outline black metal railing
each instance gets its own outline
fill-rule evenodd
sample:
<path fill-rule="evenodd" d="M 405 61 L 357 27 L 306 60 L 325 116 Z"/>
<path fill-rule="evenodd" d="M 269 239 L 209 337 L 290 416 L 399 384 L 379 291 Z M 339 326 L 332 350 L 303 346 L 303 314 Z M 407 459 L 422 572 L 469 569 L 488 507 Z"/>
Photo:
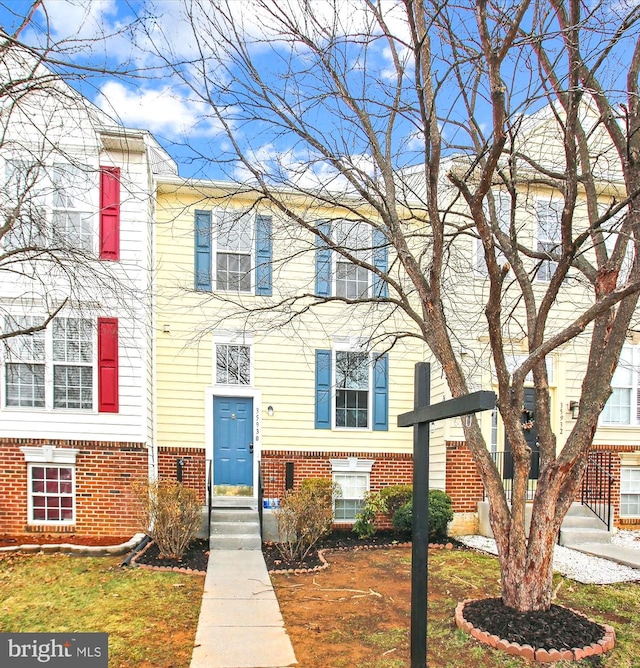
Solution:
<path fill-rule="evenodd" d="M 210 542 L 211 532 L 211 518 L 212 514 L 213 494 L 213 461 L 209 459 L 206 460 L 207 474 L 207 481 L 206 485 L 207 489 L 207 504 L 208 514 L 207 531 L 208 539 Z"/>
<path fill-rule="evenodd" d="M 581 502 L 591 510 L 606 525 L 607 531 L 611 529 L 612 510 L 611 501 L 614 478 L 612 471 L 613 461 L 611 452 L 591 452 L 588 457 L 588 461 L 582 481 Z"/>
<path fill-rule="evenodd" d="M 257 462 L 258 468 L 258 492 L 257 496 L 258 506 L 258 514 L 259 518 L 260 534 L 262 538 L 263 532 L 263 508 L 264 488 L 262 472 L 261 466 L 261 462 L 259 461 Z"/>
<path fill-rule="evenodd" d="M 511 501 L 513 490 L 514 464 L 513 455 L 511 451 L 499 451 L 490 453 L 494 462 L 503 481 L 507 502 Z M 532 500 L 535 494 L 540 467 L 540 453 L 534 450 L 531 454 L 531 465 L 527 487 L 526 500 Z"/>

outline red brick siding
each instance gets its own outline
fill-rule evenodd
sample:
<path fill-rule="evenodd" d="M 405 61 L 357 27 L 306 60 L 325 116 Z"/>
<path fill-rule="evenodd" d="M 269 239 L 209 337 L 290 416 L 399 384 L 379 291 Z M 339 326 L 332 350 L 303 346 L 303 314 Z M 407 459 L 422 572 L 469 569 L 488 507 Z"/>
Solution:
<path fill-rule="evenodd" d="M 454 512 L 477 512 L 477 503 L 484 499 L 484 488 L 469 450 L 464 442 L 446 442 L 446 481 L 445 490 L 451 498 Z"/>
<path fill-rule="evenodd" d="M 477 502 L 483 500 L 483 486 L 470 453 L 464 442 L 448 442 L 446 446 L 447 450 L 446 463 L 446 492 L 451 496 L 454 512 L 477 512 Z M 621 463 L 619 453 L 624 452 L 633 452 L 638 450 L 638 446 L 630 445 L 600 445 L 592 447 L 592 451 L 606 451 L 614 453 L 612 460 L 612 474 L 613 478 L 612 493 L 613 525 L 619 528 L 626 528 L 640 525 L 640 518 L 620 518 L 620 473 Z M 576 493 L 576 501 L 581 502 L 581 488 Z"/>
<path fill-rule="evenodd" d="M 184 485 L 195 490 L 201 503 L 206 504 L 206 461 L 205 450 L 185 447 L 160 447 L 158 453 L 158 474 L 160 479 L 169 480 L 177 480 L 177 460 L 182 459 L 184 463 L 182 473 L 183 477 L 182 481 Z"/>
<path fill-rule="evenodd" d="M 72 532 L 82 535 L 116 536 L 131 535 L 140 530 L 138 523 L 138 508 L 131 487 L 132 480 L 148 477 L 148 452 L 145 444 L 47 439 L 0 439 L 0 532 L 19 534 L 27 532 L 68 533 Z M 20 447 L 25 446 L 38 447 L 49 443 L 61 448 L 75 448 L 79 450 L 76 459 L 75 473 L 76 479 L 76 521 L 74 525 L 62 528 L 54 525 L 28 525 L 27 484 L 27 463 Z"/>
<path fill-rule="evenodd" d="M 323 452 L 273 451 L 262 451 L 261 465 L 263 477 L 265 498 L 282 498 L 285 493 L 285 471 L 287 462 L 294 462 L 294 489 L 298 488 L 304 479 L 314 477 L 331 479 L 332 473 L 330 460 L 355 457 L 374 461 L 370 477 L 370 492 L 377 492 L 384 486 L 394 484 L 412 484 L 413 460 L 410 454 L 360 452 L 356 453 Z M 376 521 L 377 528 L 388 528 L 392 525 L 389 517 L 379 517 Z"/>

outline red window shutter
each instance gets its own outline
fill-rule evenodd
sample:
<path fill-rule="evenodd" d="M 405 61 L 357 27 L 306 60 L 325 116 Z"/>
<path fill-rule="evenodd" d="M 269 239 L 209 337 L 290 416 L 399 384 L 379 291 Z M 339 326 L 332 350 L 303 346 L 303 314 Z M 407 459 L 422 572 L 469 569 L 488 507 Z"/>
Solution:
<path fill-rule="evenodd" d="M 119 260 L 120 245 L 119 241 L 120 233 L 120 169 L 116 167 L 108 167 L 100 166 L 100 260 Z"/>
<path fill-rule="evenodd" d="M 98 318 L 98 412 L 108 412 L 117 413 L 119 409 L 119 385 L 118 362 L 118 318 Z"/>

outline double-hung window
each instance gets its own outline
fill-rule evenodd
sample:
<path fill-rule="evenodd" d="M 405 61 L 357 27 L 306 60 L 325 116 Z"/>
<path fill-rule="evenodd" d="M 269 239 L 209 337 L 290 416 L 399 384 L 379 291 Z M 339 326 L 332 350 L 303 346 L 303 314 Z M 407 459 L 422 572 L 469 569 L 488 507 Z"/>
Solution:
<path fill-rule="evenodd" d="M 620 470 L 621 474 L 620 485 L 620 514 L 624 517 L 640 517 L 640 468 L 627 466 L 622 466 Z"/>
<path fill-rule="evenodd" d="M 65 245 L 81 250 L 90 252 L 93 248 L 93 223 L 94 217 L 90 200 L 93 187 L 92 175 L 88 167 L 80 166 L 67 163 L 54 165 L 52 171 L 53 199 L 53 229 L 55 238 Z"/>
<path fill-rule="evenodd" d="M 640 422 L 639 388 L 638 377 L 640 369 L 640 346 L 624 346 L 611 382 L 612 392 L 603 410 L 601 417 L 601 424 L 606 425 L 639 426 Z"/>
<path fill-rule="evenodd" d="M 220 211 L 217 216 L 216 241 L 216 290 L 229 291 L 250 292 L 252 287 L 252 277 L 251 273 L 252 259 L 252 218 L 248 215 L 242 215 L 227 211 Z"/>
<path fill-rule="evenodd" d="M 320 221 L 317 225 L 318 230 L 332 241 L 328 242 L 318 235 L 315 241 L 315 294 L 320 297 L 335 296 L 350 300 L 372 298 L 384 298 L 388 296 L 388 285 L 386 279 L 388 268 L 388 242 L 382 229 L 362 222 L 346 220 Z M 376 270 L 370 270 L 371 265 Z M 361 266 L 360 262 L 367 266 Z"/>
<path fill-rule="evenodd" d="M 563 205 L 562 200 L 550 199 L 535 199 L 536 234 L 536 245 L 537 251 L 550 257 L 559 246 L 561 239 L 560 224 Z M 536 280 L 542 282 L 549 282 L 557 267 L 557 262 L 547 258 L 547 260 L 537 261 Z"/>
<path fill-rule="evenodd" d="M 369 403 L 370 371 L 371 367 L 368 353 L 362 352 L 336 351 L 335 356 L 335 427 L 364 428 L 369 428 Z"/>
<path fill-rule="evenodd" d="M 496 219 L 500 230 L 508 235 L 510 227 L 510 219 L 512 200 L 508 193 L 502 192 L 498 192 L 494 198 Z M 487 267 L 484 249 L 481 239 L 476 239 L 476 244 L 475 267 L 476 271 L 483 276 L 487 276 Z M 499 265 L 504 265 L 507 261 L 505 256 L 497 244 L 497 239 L 494 238 L 496 258 Z M 489 207 L 485 202 L 485 216 L 490 220 L 490 212 Z"/>
<path fill-rule="evenodd" d="M 3 207 L 7 208 L 4 214 L 4 221 L 12 221 L 11 227 L 5 233 L 2 240 L 5 250 L 22 250 L 27 251 L 45 246 L 46 242 L 46 223 L 45 202 L 41 170 L 36 163 L 15 159 L 10 159 L 5 162 L 5 182 Z"/>
<path fill-rule="evenodd" d="M 253 292 L 257 295 L 268 296 L 272 295 L 272 216 L 226 209 L 217 211 L 201 210 L 194 211 L 194 281 L 196 290 L 208 292 L 212 290 L 245 293 Z"/>
<path fill-rule="evenodd" d="M 54 393 L 53 408 L 86 409 L 93 409 L 93 375 L 94 349 L 92 325 L 89 320 L 77 318 L 55 318 L 52 323 L 53 351 L 53 383 Z"/>
<path fill-rule="evenodd" d="M 365 495 L 369 487 L 369 473 L 339 473 L 333 472 L 333 482 L 337 484 L 341 490 L 341 494 L 334 502 L 334 517 L 336 521 L 353 521 L 364 506 Z"/>
<path fill-rule="evenodd" d="M 29 464 L 29 479 L 30 493 L 29 497 L 30 513 L 30 521 L 34 523 L 45 523 L 66 524 L 74 522 L 75 503 L 74 490 L 75 466 Z"/>
<path fill-rule="evenodd" d="M 89 319 L 76 317 L 56 317 L 48 325 L 46 329 L 28 334 L 17 334 L 4 339 L 4 405 L 9 408 L 92 410 L 115 413 L 119 412 L 118 323 L 117 318 L 98 318 L 97 322 Z M 4 332 L 18 332 L 27 330 L 43 322 L 43 318 L 24 317 L 5 317 Z"/>
<path fill-rule="evenodd" d="M 371 471 L 374 464 L 374 460 L 367 460 L 351 457 L 344 459 L 330 459 L 333 483 L 338 487 L 339 493 L 334 500 L 334 518 L 336 522 L 353 522 L 364 506 L 366 495 L 370 488 Z"/>
<path fill-rule="evenodd" d="M 360 350 L 339 350 L 316 350 L 315 425 L 317 429 L 367 429 L 388 431 L 388 354 L 370 354 Z"/>
<path fill-rule="evenodd" d="M 32 407 L 41 408 L 45 407 L 45 342 L 44 331 L 38 331 L 31 334 L 19 335 L 5 339 L 5 386 L 6 406 L 11 407 Z M 5 331 L 24 331 L 39 324 L 31 316 L 15 317 L 6 316 L 5 321 Z"/>
<path fill-rule="evenodd" d="M 369 296 L 371 285 L 371 278 L 370 271 L 365 267 L 360 266 L 337 250 L 335 254 L 335 295 L 349 299 L 357 299 Z M 343 220 L 335 224 L 334 231 L 336 247 L 342 249 L 357 261 L 361 261 L 367 263 L 371 263 L 372 250 L 371 227 L 365 224 L 347 220 Z"/>

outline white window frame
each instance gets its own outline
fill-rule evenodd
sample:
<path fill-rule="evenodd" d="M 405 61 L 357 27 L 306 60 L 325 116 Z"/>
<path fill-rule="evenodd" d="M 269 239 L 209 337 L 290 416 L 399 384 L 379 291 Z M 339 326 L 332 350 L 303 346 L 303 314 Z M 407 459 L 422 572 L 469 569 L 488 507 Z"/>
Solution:
<path fill-rule="evenodd" d="M 52 445 L 45 445 L 38 447 L 26 446 L 21 448 L 27 463 L 27 490 L 28 510 L 27 525 L 32 526 L 73 526 L 76 522 L 77 505 L 76 492 L 76 457 L 80 450 L 69 448 L 58 448 Z M 71 492 L 65 493 L 44 492 L 38 493 L 33 491 L 33 472 L 35 468 L 54 469 L 71 469 Z M 71 498 L 71 518 L 57 520 L 45 519 L 36 519 L 34 515 L 35 507 L 33 497 L 37 495 L 64 498 Z"/>
<path fill-rule="evenodd" d="M 560 228 L 561 216 L 564 205 L 563 200 L 551 197 L 545 198 L 538 197 L 534 199 L 535 225 L 535 244 L 538 252 L 545 252 L 547 247 L 558 247 L 561 241 L 561 232 Z M 557 268 L 558 263 L 550 259 L 548 260 L 536 260 L 536 268 L 535 281 L 541 283 L 549 283 Z M 555 226 L 556 224 L 555 235 L 549 235 L 548 232 L 550 225 L 542 225 L 541 223 L 543 216 L 551 216 L 552 211 L 556 217 Z"/>
<path fill-rule="evenodd" d="M 62 238 L 70 241 L 73 247 L 85 252 L 94 253 L 96 248 L 95 202 L 91 199 L 91 194 L 97 191 L 95 171 L 88 166 L 69 163 L 55 162 L 51 170 L 52 198 L 51 208 L 52 212 L 52 228 L 54 235 L 61 234 Z M 73 185 L 67 184 L 68 191 L 59 189 L 61 173 L 64 177 L 65 172 L 69 175 Z M 70 224 L 76 217 L 79 225 Z M 83 183 L 72 182 L 83 177 Z M 65 222 L 61 229 L 59 226 L 61 219 Z M 87 199 L 83 199 L 83 194 L 87 194 Z M 61 201 L 61 197 L 69 201 Z"/>
<path fill-rule="evenodd" d="M 620 516 L 625 518 L 630 517 L 640 517 L 640 466 L 628 466 L 622 465 L 620 469 Z M 623 511 L 623 496 L 632 496 L 637 497 L 634 504 L 638 512 L 632 513 Z M 624 480 L 629 476 L 633 478 L 632 480 Z"/>
<path fill-rule="evenodd" d="M 213 385 L 217 387 L 240 388 L 251 388 L 254 384 L 254 337 L 252 333 L 226 331 L 222 330 L 214 333 L 213 340 Z M 249 383 L 225 382 L 219 382 L 217 374 L 217 359 L 218 347 L 235 346 L 248 348 L 249 352 Z"/>
<path fill-rule="evenodd" d="M 240 210 L 226 209 L 217 209 L 213 214 L 212 255 L 212 280 L 215 292 L 227 292 L 243 294 L 252 294 L 255 289 L 255 266 L 256 262 L 255 253 L 256 214 L 252 212 L 244 212 Z M 226 287 L 221 287 L 218 282 L 218 257 L 223 254 L 249 257 L 249 266 L 245 275 L 248 279 L 248 285 L 240 289 L 236 287 L 229 287 L 228 272 L 227 277 Z M 234 221 L 248 224 L 249 235 L 247 239 L 248 247 L 234 250 L 222 246 L 221 241 L 223 235 L 222 231 L 223 227 L 233 227 Z"/>
<path fill-rule="evenodd" d="M 600 425 L 607 427 L 640 427 L 640 346 L 634 345 L 624 345 L 620 355 L 619 362 L 611 382 L 613 393 L 608 400 L 600 417 Z M 618 391 L 629 391 L 629 411 L 628 420 L 611 419 L 610 412 L 613 407 L 613 403 L 619 396 Z M 618 400 L 618 411 L 621 406 Z M 628 378 L 623 377 L 628 374 Z"/>
<path fill-rule="evenodd" d="M 332 377 L 332 403 L 331 407 L 332 411 L 332 422 L 333 428 L 338 430 L 363 432 L 372 431 L 373 411 L 373 358 L 372 354 L 362 347 L 353 345 L 335 344 L 332 353 L 332 367 L 331 371 Z M 338 353 L 360 354 L 367 357 L 368 382 L 367 387 L 367 427 L 362 427 L 338 426 L 337 421 L 337 402 L 339 389 L 337 385 L 337 361 Z"/>
<path fill-rule="evenodd" d="M 345 299 L 365 299 L 371 296 L 373 292 L 373 272 L 354 263 L 336 250 L 332 254 L 332 275 L 333 289 L 332 294 Z M 357 259 L 369 264 L 373 264 L 373 228 L 362 221 L 343 219 L 332 222 L 332 237 L 336 245 L 344 247 L 346 251 Z M 348 271 L 352 269 L 356 274 L 356 279 L 348 278 L 338 280 L 338 270 L 340 264 Z M 353 248 L 353 234 L 356 238 L 360 235 L 364 238 L 364 231 L 367 236 L 367 245 L 364 249 Z M 357 294 L 349 294 L 349 286 L 364 284 L 363 275 L 365 271 L 367 276 L 366 285 L 366 290 Z M 342 289 L 343 284 L 347 289 Z"/>
<path fill-rule="evenodd" d="M 360 501 L 364 502 L 365 494 L 370 491 L 370 482 L 372 466 L 376 462 L 373 460 L 365 460 L 354 457 L 350 457 L 345 459 L 330 459 L 332 470 L 332 482 L 339 485 L 342 491 L 342 486 L 339 481 L 340 477 L 349 476 L 356 477 L 365 481 L 363 493 L 361 497 L 346 497 L 334 498 L 333 502 L 334 522 L 337 524 L 353 524 L 357 519 L 356 515 L 359 510 L 357 507 L 353 517 L 343 518 L 336 517 L 336 502 L 340 502 L 344 500 L 351 501 Z"/>
<path fill-rule="evenodd" d="M 6 158 L 4 162 L 4 189 L 7 207 L 20 204 L 20 221 L 2 238 L 2 243 L 5 250 L 19 250 L 29 246 L 45 246 L 47 241 L 48 228 L 46 198 L 43 189 L 43 178 L 41 173 L 45 170 L 35 162 L 18 157 L 14 158 Z M 24 199 L 20 196 L 28 190 L 29 194 Z M 15 199 L 12 192 L 15 183 Z"/>
<path fill-rule="evenodd" d="M 64 314 L 56 317 L 42 333 L 31 335 L 39 338 L 44 337 L 44 363 L 45 406 L 14 406 L 8 405 L 9 400 L 7 384 L 8 378 L 7 365 L 15 362 L 11 348 L 12 344 L 17 347 L 21 347 L 21 341 L 25 335 L 5 339 L 2 349 L 2 410 L 8 411 L 69 412 L 86 414 L 97 412 L 97 332 L 95 324 L 95 320 L 71 314 Z M 68 320 L 73 319 L 86 322 L 90 329 L 90 361 L 54 359 L 53 323 L 57 320 Z M 91 369 L 91 407 L 69 407 L 55 406 L 55 367 L 79 367 Z M 21 323 L 27 316 L 14 316 L 14 320 Z M 33 316 L 32 320 L 40 322 L 45 319 L 44 315 L 40 318 Z M 5 329 L 8 325 L 7 319 L 1 324 Z M 69 352 L 69 347 L 65 345 L 65 351 Z"/>
<path fill-rule="evenodd" d="M 500 191 L 499 193 L 494 193 L 497 222 L 501 231 L 508 235 L 510 231 L 510 221 L 512 200 L 508 193 Z M 480 238 L 476 238 L 474 248 L 474 268 L 478 275 L 484 277 L 488 276 L 488 271 L 484 254 L 484 247 Z M 496 238 L 493 243 L 496 243 L 496 258 L 499 264 L 505 265 L 507 260 L 503 252 L 499 249 Z M 487 219 L 489 219 L 489 208 L 485 200 L 484 208 Z"/>

